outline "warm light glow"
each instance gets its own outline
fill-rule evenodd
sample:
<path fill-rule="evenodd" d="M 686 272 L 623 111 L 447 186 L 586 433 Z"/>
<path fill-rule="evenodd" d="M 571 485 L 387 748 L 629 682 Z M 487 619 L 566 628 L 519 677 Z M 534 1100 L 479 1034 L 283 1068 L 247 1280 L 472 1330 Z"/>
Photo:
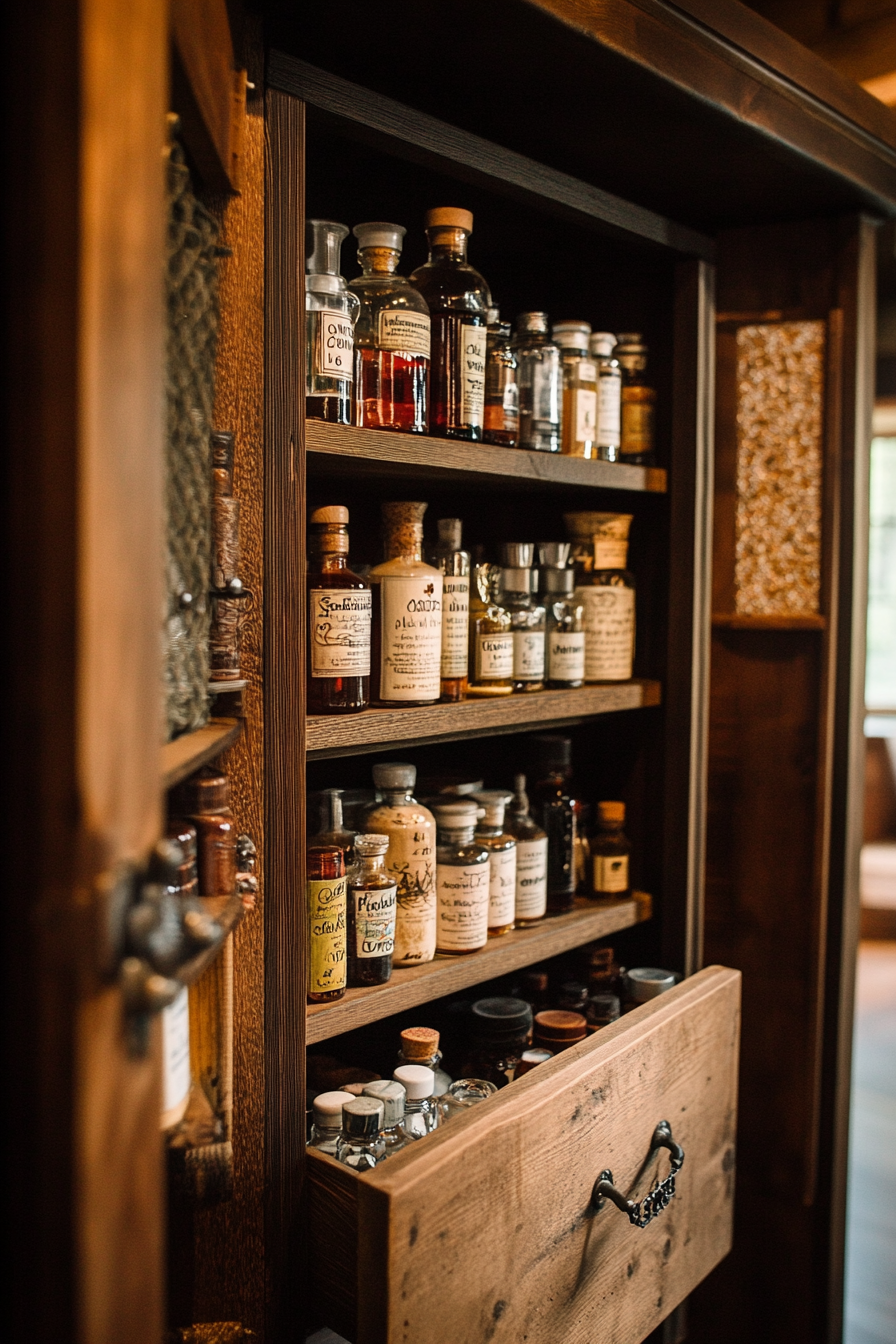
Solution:
<path fill-rule="evenodd" d="M 862 82 L 862 87 L 875 97 L 888 106 L 896 106 L 896 70 L 892 72 L 880 75 Z"/>

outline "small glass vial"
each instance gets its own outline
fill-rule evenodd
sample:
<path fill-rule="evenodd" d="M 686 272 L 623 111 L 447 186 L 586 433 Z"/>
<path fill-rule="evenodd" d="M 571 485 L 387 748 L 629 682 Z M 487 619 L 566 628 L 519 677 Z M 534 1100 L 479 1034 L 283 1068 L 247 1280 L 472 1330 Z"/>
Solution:
<path fill-rule="evenodd" d="M 489 895 L 489 849 L 473 838 L 480 808 L 473 802 L 457 801 L 434 806 L 438 832 L 437 863 L 437 951 L 442 954 L 461 955 L 472 953 L 486 945 L 488 937 Z"/>
<path fill-rule="evenodd" d="M 512 798 L 510 793 L 498 790 L 478 791 L 473 798 L 481 804 L 484 813 L 477 823 L 475 839 L 489 849 L 489 900 L 488 931 L 489 937 L 502 936 L 515 928 L 515 911 L 517 848 L 515 839 L 504 827 L 505 808 Z"/>
<path fill-rule="evenodd" d="M 517 853 L 515 909 L 515 922 L 518 927 L 529 927 L 545 917 L 547 901 L 548 836 L 530 815 L 525 775 L 519 774 L 514 777 L 514 790 L 506 821 L 506 829 L 516 839 Z"/>
<path fill-rule="evenodd" d="M 306 852 L 306 879 L 310 961 L 308 1003 L 324 1003 L 341 999 L 346 991 L 347 961 L 346 880 L 343 849 L 333 846 L 312 846 Z"/>
<path fill-rule="evenodd" d="M 544 690 L 545 634 L 545 609 L 532 595 L 532 565 L 534 546 L 530 543 L 505 543 L 502 547 L 502 604 L 510 613 L 513 638 L 513 689 L 516 694 Z"/>
<path fill-rule="evenodd" d="M 343 1126 L 336 1152 L 337 1160 L 360 1174 L 372 1170 L 385 1157 L 385 1144 L 383 1136 L 384 1106 L 382 1101 L 368 1096 L 360 1096 L 343 1105 Z"/>
<path fill-rule="evenodd" d="M 465 698 L 468 682 L 470 579 L 470 554 L 462 548 L 462 520 L 454 518 L 438 519 L 438 543 L 431 557 L 432 564 L 441 572 L 443 579 L 441 669 L 441 700 L 447 702 L 456 702 Z"/>
<path fill-rule="evenodd" d="M 586 1017 L 587 1031 L 591 1034 L 619 1019 L 621 1012 L 620 998 L 615 993 L 607 992 L 599 992 L 588 997 L 586 1008 Z"/>
<path fill-rule="evenodd" d="M 321 794 L 321 832 L 313 838 L 316 846 L 335 846 L 341 849 L 345 856 L 346 872 L 353 859 L 352 852 L 356 833 L 345 828 L 343 814 L 343 789 L 324 789 Z"/>
<path fill-rule="evenodd" d="M 593 565 L 590 582 L 576 587 L 575 598 L 583 604 L 585 632 L 585 680 L 589 683 L 626 681 L 632 678 L 635 641 L 635 581 L 627 567 L 628 537 L 632 515 L 605 514 L 595 516 L 593 540 Z"/>
<path fill-rule="evenodd" d="M 357 295 L 349 290 L 340 271 L 341 244 L 349 232 L 347 226 L 331 221 L 307 220 L 305 297 L 306 317 L 306 417 L 346 425 L 352 423 L 352 393 L 354 370 L 354 329 L 360 306 Z"/>
<path fill-rule="evenodd" d="M 597 829 L 591 840 L 593 894 L 595 898 L 625 899 L 631 895 L 629 868 L 631 845 L 623 830 L 625 819 L 625 806 L 624 802 L 606 801 L 597 803 Z"/>
<path fill-rule="evenodd" d="M 612 462 L 618 461 L 620 456 L 622 376 L 619 364 L 613 353 L 616 341 L 615 334 L 604 332 L 592 333 L 590 340 L 590 353 L 597 367 L 598 379 L 597 426 L 597 457 L 601 460 Z"/>
<path fill-rule="evenodd" d="M 598 458 L 597 426 L 598 410 L 598 375 L 596 362 L 589 356 L 590 323 L 569 321 L 553 324 L 553 339 L 561 349 L 563 389 L 562 418 L 562 453 L 587 459 Z"/>
<path fill-rule="evenodd" d="M 575 596 L 575 573 L 567 564 L 570 548 L 569 543 L 538 543 L 540 600 L 545 609 L 545 640 L 546 686 L 551 689 L 573 689 L 584 685 L 585 647 L 584 608 Z"/>
<path fill-rule="evenodd" d="M 432 1070 L 434 1076 L 433 1095 L 438 1098 L 447 1091 L 452 1081 L 450 1077 L 441 1067 L 442 1055 L 439 1049 L 440 1033 L 434 1029 L 423 1027 L 411 1027 L 402 1031 L 400 1035 L 400 1047 L 397 1059 L 397 1065 L 412 1064 L 424 1066 Z"/>
<path fill-rule="evenodd" d="M 353 232 L 358 241 L 358 259 L 364 274 L 350 282 L 349 288 L 360 297 L 360 309 L 355 330 L 355 396 L 356 424 L 365 427 L 426 434 L 428 426 L 428 376 L 430 357 L 430 319 L 428 306 L 419 291 L 396 272 L 406 228 L 395 224 L 376 222 L 356 225 Z"/>
<path fill-rule="evenodd" d="M 517 318 L 514 344 L 518 365 L 520 420 L 520 447 L 533 450 L 560 453 L 561 387 L 560 350 L 549 338 L 548 314 L 541 312 L 521 313 Z"/>
<path fill-rule="evenodd" d="M 312 1103 L 313 1121 L 308 1146 L 335 1157 L 342 1130 L 342 1111 L 343 1105 L 355 1099 L 352 1094 L 342 1091 L 331 1091 L 319 1094 Z"/>
<path fill-rule="evenodd" d="M 431 811 L 413 797 L 417 774 L 415 765 L 399 762 L 383 762 L 373 766 L 373 781 L 384 799 L 369 812 L 366 821 L 366 830 L 388 836 L 389 845 L 385 860 L 385 870 L 397 884 L 395 940 L 392 963 L 395 967 L 421 964 L 433 960 L 436 944 L 436 823 Z"/>
<path fill-rule="evenodd" d="M 433 1098 L 434 1079 L 433 1070 L 420 1065 L 407 1064 L 397 1067 L 393 1074 L 393 1080 L 402 1085 L 406 1093 L 404 1128 L 408 1135 L 414 1138 L 426 1137 L 438 1127 L 440 1116 L 438 1102 Z"/>
<path fill-rule="evenodd" d="M 348 509 L 343 506 L 329 506 L 313 511 L 309 520 L 309 541 L 310 559 L 308 577 L 309 612 L 307 678 L 307 709 L 312 714 L 358 713 L 368 707 L 370 678 L 371 606 L 370 584 L 348 568 Z"/>
<path fill-rule="evenodd" d="M 513 1081 L 524 1051 L 529 1043 L 533 1025 L 533 1016 L 529 1004 L 517 998 L 501 996 L 482 999 L 473 1003 L 470 1018 L 472 1041 L 469 1073 L 491 1082 L 499 1089 Z"/>
<path fill-rule="evenodd" d="M 618 334 L 614 355 L 618 359 L 622 373 L 622 391 L 620 461 L 634 464 L 651 465 L 654 460 L 656 391 L 647 383 L 646 372 L 648 350 L 640 333 Z"/>
<path fill-rule="evenodd" d="M 405 1117 L 407 1093 L 403 1085 L 393 1080 L 378 1080 L 364 1086 L 363 1096 L 379 1101 L 383 1104 L 384 1112 L 382 1136 L 384 1145 L 384 1151 L 381 1160 L 387 1159 L 416 1140 L 419 1136 L 409 1132 L 405 1126 Z"/>
<path fill-rule="evenodd" d="M 575 855 L 576 849 L 576 830 L 575 801 L 570 792 L 568 783 L 571 777 L 571 738 L 559 735 L 542 735 L 534 738 L 540 761 L 539 777 L 532 791 L 534 808 L 548 836 L 548 879 L 547 908 L 550 913 L 561 913 L 572 909 L 575 901 L 576 887 Z"/>
<path fill-rule="evenodd" d="M 502 572 L 498 566 L 478 563 L 473 570 L 473 587 L 471 593 L 469 630 L 470 644 L 468 695 L 477 697 L 507 695 L 513 692 L 513 669 L 514 649 L 511 614 L 503 605 L 500 599 Z"/>
<path fill-rule="evenodd" d="M 396 916 L 396 883 L 394 877 L 385 871 L 384 860 L 390 844 L 390 836 L 377 834 L 356 835 L 354 843 L 355 862 L 349 873 L 349 984 L 354 987 L 384 984 L 391 978 Z"/>
<path fill-rule="evenodd" d="M 519 390 L 517 380 L 517 358 L 512 346 L 510 324 L 499 322 L 496 317 L 487 327 L 487 342 L 484 441 L 490 444 L 507 447 L 516 447 L 519 440 Z"/>
<path fill-rule="evenodd" d="M 383 503 L 382 508 L 385 561 L 369 571 L 373 593 L 373 634 L 371 668 L 371 701 L 380 707 L 429 705 L 439 699 L 442 637 L 442 574 L 422 560 L 424 503 L 410 502 Z"/>

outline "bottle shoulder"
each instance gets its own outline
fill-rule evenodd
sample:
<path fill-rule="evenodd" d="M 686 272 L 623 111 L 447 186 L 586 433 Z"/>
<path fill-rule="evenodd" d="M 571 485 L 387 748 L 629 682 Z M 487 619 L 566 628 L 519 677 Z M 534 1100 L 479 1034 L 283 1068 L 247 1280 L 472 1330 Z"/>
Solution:
<path fill-rule="evenodd" d="M 432 312 L 445 311 L 455 311 L 468 312 L 482 318 L 484 323 L 491 300 L 489 287 L 484 278 L 473 268 L 465 263 L 438 261 L 425 263 L 409 276 L 410 284 L 421 293 Z"/>
<path fill-rule="evenodd" d="M 375 834 L 375 826 L 384 826 L 390 829 L 415 829 L 426 828 L 435 829 L 435 821 L 431 811 L 415 801 L 407 804 L 395 805 L 385 803 L 377 804 L 368 815 L 365 824 Z"/>
<path fill-rule="evenodd" d="M 331 570 L 313 570 L 308 573 L 308 585 L 310 589 L 337 589 L 363 591 L 368 591 L 370 586 L 366 580 L 349 569 Z"/>
<path fill-rule="evenodd" d="M 349 289 L 357 295 L 363 308 L 367 307 L 377 313 L 382 310 L 401 309 L 429 315 L 429 307 L 424 297 L 416 287 L 403 277 L 392 275 L 390 276 L 361 276 L 349 282 Z"/>

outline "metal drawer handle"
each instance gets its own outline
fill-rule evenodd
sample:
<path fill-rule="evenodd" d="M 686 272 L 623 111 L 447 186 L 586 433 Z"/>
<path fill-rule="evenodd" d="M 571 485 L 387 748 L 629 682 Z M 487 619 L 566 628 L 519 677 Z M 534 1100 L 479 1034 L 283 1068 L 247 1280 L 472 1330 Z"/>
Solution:
<path fill-rule="evenodd" d="M 683 1149 L 673 1140 L 671 1128 L 667 1121 L 661 1121 L 657 1125 L 652 1137 L 645 1165 L 659 1147 L 668 1149 L 671 1156 L 671 1171 L 663 1181 L 657 1181 L 642 1202 L 629 1201 L 614 1185 L 612 1172 L 606 1169 L 601 1172 L 592 1190 L 592 1207 L 597 1212 L 601 1211 L 607 1198 L 628 1217 L 632 1225 L 643 1229 L 665 1209 L 675 1194 L 676 1175 L 682 1167 L 685 1156 Z"/>

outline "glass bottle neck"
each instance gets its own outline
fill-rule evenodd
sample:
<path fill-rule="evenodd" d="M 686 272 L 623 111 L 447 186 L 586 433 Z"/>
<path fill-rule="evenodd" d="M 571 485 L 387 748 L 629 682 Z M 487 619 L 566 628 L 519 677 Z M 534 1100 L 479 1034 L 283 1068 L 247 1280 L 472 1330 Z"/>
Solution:
<path fill-rule="evenodd" d="M 440 842 L 446 845 L 459 847 L 468 845 L 474 842 L 475 827 L 470 827 L 462 830 L 442 830 L 440 837 Z"/>
<path fill-rule="evenodd" d="M 459 262 L 465 262 L 467 258 L 467 242 L 468 236 L 465 230 L 456 228 L 440 227 L 427 230 L 430 253 L 429 258 L 430 262 L 449 260 Z"/>
<path fill-rule="evenodd" d="M 366 248 L 359 251 L 359 258 L 364 276 L 377 275 L 390 275 L 395 273 L 400 255 L 399 251 L 389 248 Z"/>
<path fill-rule="evenodd" d="M 480 837 L 495 838 L 500 837 L 503 833 L 503 827 L 480 823 L 476 829 L 475 835 Z"/>
<path fill-rule="evenodd" d="M 385 856 L 381 854 L 373 856 L 363 856 L 357 859 L 356 878 L 363 879 L 385 875 Z"/>
<path fill-rule="evenodd" d="M 335 572 L 347 569 L 347 557 L 342 553 L 325 552 L 320 554 L 315 557 L 317 559 L 319 570 L 323 572 Z"/>

